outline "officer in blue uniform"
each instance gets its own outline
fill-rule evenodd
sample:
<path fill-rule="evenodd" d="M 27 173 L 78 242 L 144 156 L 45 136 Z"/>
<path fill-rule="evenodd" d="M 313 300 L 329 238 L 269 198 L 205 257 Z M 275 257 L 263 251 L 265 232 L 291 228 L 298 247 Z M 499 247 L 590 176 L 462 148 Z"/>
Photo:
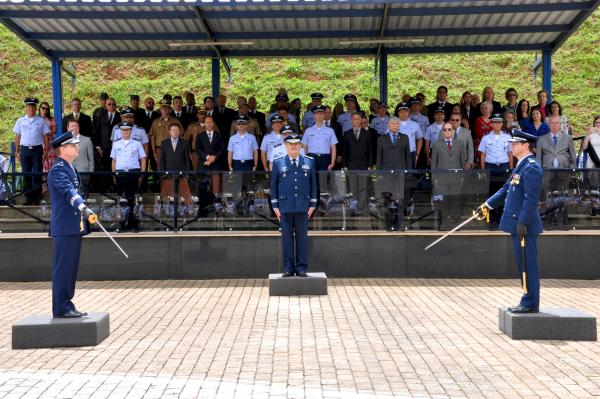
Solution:
<path fill-rule="evenodd" d="M 336 145 L 338 141 L 334 130 L 325 124 L 324 119 L 326 107 L 322 105 L 319 105 L 311 108 L 315 121 L 314 125 L 306 130 L 302 139 L 302 143 L 305 147 L 308 156 L 314 158 L 317 170 L 322 171 L 332 170 L 335 164 L 337 153 Z"/>
<path fill-rule="evenodd" d="M 72 164 L 79 155 L 78 140 L 71 132 L 67 132 L 53 140 L 50 144 L 57 150 L 57 159 L 48 175 L 48 185 L 52 208 L 49 234 L 53 240 L 52 305 L 53 316 L 57 318 L 77 318 L 87 315 L 87 313 L 78 311 L 72 301 L 74 294 L 81 250 L 82 236 L 89 233 L 89 223 L 95 223 L 95 215 L 85 204 L 80 193 L 80 184 L 81 180 L 79 174 Z"/>
<path fill-rule="evenodd" d="M 308 220 L 317 206 L 317 192 L 316 171 L 314 159 L 300 154 L 301 144 L 301 137 L 296 134 L 291 134 L 284 139 L 287 155 L 277 159 L 273 163 L 273 169 L 271 175 L 271 201 L 273 209 L 281 224 L 283 260 L 283 277 L 290 277 L 295 274 L 301 277 L 305 277 L 308 266 Z"/>
<path fill-rule="evenodd" d="M 511 176 L 501 188 L 475 211 L 481 215 L 485 215 L 491 209 L 498 207 L 504 203 L 504 211 L 499 226 L 500 230 L 510 233 L 513 241 L 514 253 L 521 277 L 524 294 L 518 306 L 508 308 L 511 313 L 535 313 L 539 312 L 540 290 L 539 275 L 537 257 L 537 243 L 538 235 L 543 231 L 538 206 L 543 174 L 543 170 L 531 150 L 537 140 L 536 136 L 514 129 L 511 142 L 512 154 L 519 160 Z"/>
<path fill-rule="evenodd" d="M 309 110 L 304 113 L 302 120 L 302 128 L 305 130 L 314 125 L 315 122 L 314 117 L 312 110 Z M 316 92 L 311 94 L 311 104 L 310 108 L 318 105 L 322 105 L 322 100 L 324 97 L 324 95 L 320 93 Z"/>

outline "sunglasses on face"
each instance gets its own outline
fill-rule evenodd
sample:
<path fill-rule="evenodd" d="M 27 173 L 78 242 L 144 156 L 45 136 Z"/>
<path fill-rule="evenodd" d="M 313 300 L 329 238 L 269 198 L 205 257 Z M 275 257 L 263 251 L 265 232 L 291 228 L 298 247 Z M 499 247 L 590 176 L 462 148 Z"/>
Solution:
<path fill-rule="evenodd" d="M 460 122 L 460 119 L 451 119 L 451 122 Z"/>
<path fill-rule="evenodd" d="M 450 128 L 446 128 L 442 129 L 442 131 L 452 131 L 452 129 Z"/>
<path fill-rule="evenodd" d="M 117 104 L 114 103 L 107 103 L 107 106 L 113 106 Z"/>
<path fill-rule="evenodd" d="M 49 108 L 47 107 L 40 107 L 41 110 L 49 110 Z"/>

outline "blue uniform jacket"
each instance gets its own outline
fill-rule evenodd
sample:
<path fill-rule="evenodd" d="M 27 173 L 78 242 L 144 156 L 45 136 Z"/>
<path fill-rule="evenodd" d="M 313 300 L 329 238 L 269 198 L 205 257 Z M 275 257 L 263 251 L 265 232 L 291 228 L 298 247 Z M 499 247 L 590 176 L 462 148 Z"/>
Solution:
<path fill-rule="evenodd" d="M 86 220 L 82 219 L 81 213 L 78 209 L 79 205 L 84 202 L 79 193 L 80 179 L 79 175 L 65 160 L 58 158 L 50 171 L 48 175 L 48 184 L 51 200 L 51 204 L 52 208 L 49 234 L 53 237 L 59 236 L 78 235 L 85 235 L 89 233 L 89 226 Z M 83 221 L 83 231 L 81 224 Z"/>
<path fill-rule="evenodd" d="M 317 203 L 317 194 L 316 171 L 314 161 L 312 158 L 300 155 L 297 168 L 294 170 L 290 159 L 287 155 L 273 161 L 273 167 L 271 175 L 271 200 L 273 208 L 279 208 L 281 213 L 289 213 L 296 212 L 303 213 L 308 211 L 309 207 L 316 207 Z"/>
<path fill-rule="evenodd" d="M 538 235 L 543 231 L 542 224 L 538 208 L 539 198 L 542 184 L 543 170 L 533 154 L 523 160 L 513 171 L 512 175 L 506 182 L 500 190 L 487 200 L 487 204 L 493 208 L 500 206 L 504 201 L 504 210 L 499 226 L 500 230 L 513 234 L 517 234 L 516 224 L 522 224 L 527 225 L 529 235 Z"/>

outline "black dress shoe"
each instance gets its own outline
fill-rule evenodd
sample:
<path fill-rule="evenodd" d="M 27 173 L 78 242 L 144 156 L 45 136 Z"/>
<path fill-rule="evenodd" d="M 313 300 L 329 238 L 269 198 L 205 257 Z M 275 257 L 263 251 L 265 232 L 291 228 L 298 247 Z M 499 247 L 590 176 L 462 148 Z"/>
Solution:
<path fill-rule="evenodd" d="M 307 273 L 305 272 L 297 272 L 296 274 L 300 277 L 307 277 Z"/>
<path fill-rule="evenodd" d="M 522 306 L 523 305 L 519 305 L 516 307 L 512 307 L 508 309 L 511 313 L 538 313 L 539 311 L 539 309 L 530 308 Z"/>
<path fill-rule="evenodd" d="M 59 316 L 53 316 L 56 318 L 78 318 L 82 317 L 82 314 L 74 311 L 72 310 L 69 311 Z"/>
<path fill-rule="evenodd" d="M 287 277 L 292 277 L 293 275 L 293 274 L 288 272 L 284 272 L 282 275 L 282 277 L 286 278 Z"/>

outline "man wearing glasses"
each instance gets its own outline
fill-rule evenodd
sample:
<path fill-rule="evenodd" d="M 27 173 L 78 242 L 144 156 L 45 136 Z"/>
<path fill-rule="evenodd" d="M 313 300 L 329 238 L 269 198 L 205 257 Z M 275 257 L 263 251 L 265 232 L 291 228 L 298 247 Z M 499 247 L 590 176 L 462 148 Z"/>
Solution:
<path fill-rule="evenodd" d="M 15 158 L 19 160 L 21 164 L 21 171 L 24 173 L 42 173 L 42 161 L 46 156 L 48 150 L 50 129 L 48 125 L 42 117 L 36 114 L 36 107 L 39 102 L 38 98 L 26 98 L 24 102 L 26 106 L 26 114 L 17 120 L 13 130 L 16 136 L 15 141 L 16 147 Z M 41 184 L 41 176 L 24 176 L 23 190 L 25 193 L 26 201 L 25 205 L 38 205 L 41 197 L 41 187 L 35 188 Z"/>

